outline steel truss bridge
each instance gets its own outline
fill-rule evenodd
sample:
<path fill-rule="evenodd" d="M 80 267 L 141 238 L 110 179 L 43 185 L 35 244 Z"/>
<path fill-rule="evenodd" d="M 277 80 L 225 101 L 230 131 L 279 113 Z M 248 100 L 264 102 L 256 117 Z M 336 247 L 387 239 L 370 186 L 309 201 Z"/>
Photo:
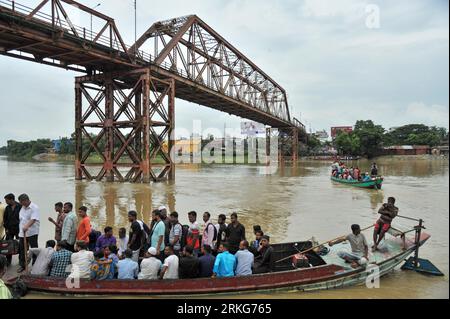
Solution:
<path fill-rule="evenodd" d="M 76 1 L 70 0 L 36 0 L 20 1 L 0 0 L 0 54 L 11 57 L 80 72 L 82 75 L 75 78 L 75 117 L 76 179 L 142 182 L 156 181 L 175 178 L 175 167 L 171 154 L 174 143 L 175 98 L 181 99 L 264 124 L 282 132 L 282 153 L 295 161 L 297 157 L 299 141 L 306 140 L 307 136 L 304 125 L 290 114 L 286 92 L 280 85 L 196 15 L 187 16 L 154 23 L 132 46 L 126 45 L 113 19 Z M 73 22 L 86 15 L 95 20 L 100 29 L 81 27 Z M 92 164 L 89 160 L 94 153 L 101 158 L 101 164 Z"/>

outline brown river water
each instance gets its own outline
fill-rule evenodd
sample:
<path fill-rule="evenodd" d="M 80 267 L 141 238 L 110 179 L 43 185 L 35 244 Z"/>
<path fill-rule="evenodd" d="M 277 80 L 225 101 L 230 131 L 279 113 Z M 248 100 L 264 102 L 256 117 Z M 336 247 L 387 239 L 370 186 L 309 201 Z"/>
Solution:
<path fill-rule="evenodd" d="M 245 225 L 249 238 L 253 237 L 252 226 L 258 224 L 270 235 L 272 242 L 284 242 L 310 239 L 313 235 L 320 243 L 347 233 L 351 224 L 358 223 L 363 227 L 371 225 L 376 219 L 378 207 L 390 196 L 396 196 L 401 215 L 424 218 L 427 232 L 432 236 L 420 251 L 421 257 L 429 259 L 444 273 L 445 277 L 433 277 L 398 269 L 382 278 L 378 289 L 369 289 L 364 286 L 306 293 L 297 291 L 277 292 L 266 294 L 247 294 L 230 296 L 226 298 L 449 298 L 449 161 L 444 158 L 377 158 L 378 170 L 385 178 L 382 191 L 353 188 L 331 182 L 329 178 L 329 162 L 299 161 L 297 168 L 287 167 L 272 175 L 259 175 L 257 167 L 240 165 L 188 166 L 177 166 L 176 181 L 151 185 L 87 182 L 75 182 L 73 165 L 60 163 L 49 163 L 11 162 L 0 156 L 0 193 L 28 193 L 41 210 L 40 246 L 53 237 L 54 229 L 47 218 L 54 215 L 53 204 L 59 201 L 73 201 L 77 206 L 86 205 L 94 227 L 99 230 L 108 225 L 113 226 L 116 234 L 119 227 L 128 227 L 127 214 L 128 210 L 137 210 L 147 222 L 152 209 L 164 205 L 180 214 L 182 223 L 187 222 L 187 212 L 194 209 L 200 214 L 208 210 L 215 221 L 221 212 L 228 216 L 234 211 L 238 213 L 240 221 Z M 30 298 L 60 298 L 56 295 L 31 294 Z M 398 219 L 394 222 L 401 226 L 413 226 L 410 221 Z M 356 164 L 363 169 L 368 169 L 370 162 L 360 161 Z"/>

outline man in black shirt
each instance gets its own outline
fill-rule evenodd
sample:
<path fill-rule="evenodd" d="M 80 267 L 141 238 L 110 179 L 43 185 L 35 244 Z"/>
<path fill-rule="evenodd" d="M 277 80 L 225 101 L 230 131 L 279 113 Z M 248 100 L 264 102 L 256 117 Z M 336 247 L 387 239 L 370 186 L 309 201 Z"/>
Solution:
<path fill-rule="evenodd" d="M 226 241 L 226 231 L 227 227 L 226 220 L 226 215 L 222 214 L 221 213 L 218 217 L 218 224 L 214 226 L 217 228 L 217 238 L 216 243 L 214 248 L 213 246 L 214 254 L 215 256 L 217 252 L 221 243 Z"/>
<path fill-rule="evenodd" d="M 145 238 L 143 233 L 144 231 L 141 226 L 139 222 L 137 220 L 137 212 L 131 210 L 128 214 L 128 219 L 131 224 L 131 228 L 129 232 L 129 237 L 128 248 L 132 250 L 133 254 L 132 259 L 136 262 L 138 262 L 141 249 L 143 247 L 144 241 Z"/>
<path fill-rule="evenodd" d="M 7 206 L 4 211 L 3 222 L 6 234 L 6 240 L 19 240 L 19 225 L 20 221 L 19 217 L 19 213 L 21 209 L 21 205 L 15 201 L 15 197 L 14 194 L 9 194 L 4 197 Z M 11 255 L 7 255 L 7 265 L 9 266 L 11 263 L 12 257 Z"/>
<path fill-rule="evenodd" d="M 231 214 L 231 223 L 227 226 L 226 233 L 226 240 L 228 243 L 229 247 L 229 251 L 231 254 L 235 254 L 239 249 L 240 242 L 244 240 L 246 240 L 245 235 L 245 228 L 242 224 L 238 222 L 238 217 L 236 213 L 232 213 L 234 214 Z"/>
<path fill-rule="evenodd" d="M 270 236 L 264 235 L 260 241 L 260 248 L 258 249 L 258 253 L 254 261 L 254 267 L 253 274 L 258 274 L 272 272 L 274 268 L 274 262 L 273 249 L 270 245 Z"/>
<path fill-rule="evenodd" d="M 197 257 L 193 256 L 193 250 L 192 246 L 188 246 L 190 245 L 184 247 L 183 252 L 183 256 L 179 261 L 179 279 L 197 278 L 199 275 L 199 261 Z"/>

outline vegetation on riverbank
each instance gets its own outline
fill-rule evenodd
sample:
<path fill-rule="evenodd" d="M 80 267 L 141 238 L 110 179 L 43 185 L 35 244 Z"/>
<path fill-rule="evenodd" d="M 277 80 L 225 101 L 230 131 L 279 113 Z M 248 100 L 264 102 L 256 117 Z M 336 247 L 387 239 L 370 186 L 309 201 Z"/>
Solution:
<path fill-rule="evenodd" d="M 432 147 L 439 145 L 443 141 L 448 141 L 449 136 L 447 128 L 431 126 L 431 127 L 421 124 L 412 124 L 399 127 L 387 131 L 380 125 L 376 125 L 371 120 L 357 121 L 352 133 L 342 132 L 338 134 L 334 141 L 335 146 L 339 153 L 345 155 L 349 155 L 364 156 L 370 158 L 379 155 L 382 148 L 387 146 L 400 145 L 426 145 Z"/>

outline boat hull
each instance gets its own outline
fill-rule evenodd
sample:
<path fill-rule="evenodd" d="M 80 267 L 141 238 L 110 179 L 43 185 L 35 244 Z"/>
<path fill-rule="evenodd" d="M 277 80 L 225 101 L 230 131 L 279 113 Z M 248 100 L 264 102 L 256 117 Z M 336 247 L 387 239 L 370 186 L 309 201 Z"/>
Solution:
<path fill-rule="evenodd" d="M 367 182 L 357 181 L 350 181 L 333 177 L 330 177 L 332 181 L 351 186 L 355 187 L 373 189 L 380 189 L 382 188 L 383 178 L 376 178 L 375 180 L 365 181 Z"/>
<path fill-rule="evenodd" d="M 79 285 L 63 278 L 56 278 L 25 275 L 19 278 L 25 283 L 29 290 L 42 292 L 75 295 L 143 295 L 148 296 L 155 295 L 176 296 L 197 295 L 228 294 L 290 290 L 306 291 L 339 288 L 363 284 L 374 275 L 373 271 L 378 272 L 380 277 L 387 274 L 414 252 L 415 246 L 409 244 L 406 250 L 376 264 L 370 265 L 366 268 L 350 269 L 334 264 L 328 264 L 310 268 L 239 277 L 221 278 L 213 279 L 209 278 L 177 280 L 116 280 L 94 281 L 84 279 L 80 280 Z M 421 245 L 430 237 L 426 234 L 422 234 Z M 67 283 L 73 287 L 69 289 Z"/>

